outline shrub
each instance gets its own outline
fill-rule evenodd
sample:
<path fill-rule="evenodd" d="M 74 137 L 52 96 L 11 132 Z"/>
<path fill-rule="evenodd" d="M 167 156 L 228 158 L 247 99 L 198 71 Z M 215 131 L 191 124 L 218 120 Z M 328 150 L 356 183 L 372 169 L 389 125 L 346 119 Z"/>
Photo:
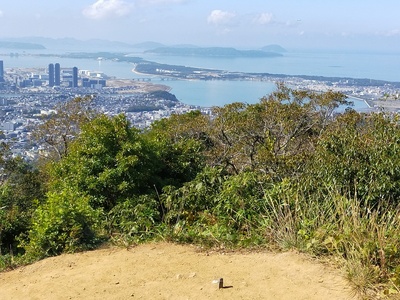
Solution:
<path fill-rule="evenodd" d="M 107 216 L 107 223 L 106 225 L 110 236 L 112 237 L 113 241 L 121 241 L 126 245 L 143 241 L 152 238 L 155 233 L 155 228 L 160 222 L 159 203 L 149 195 L 145 195 L 130 199 L 129 199 L 113 207 Z"/>
<path fill-rule="evenodd" d="M 397 204 L 400 198 L 400 141 L 400 129 L 398 117 L 387 114 L 378 114 L 362 115 L 355 112 L 351 112 L 338 117 L 322 135 L 316 148 L 314 157 L 308 163 L 308 182 L 306 178 L 303 183 L 304 187 L 312 193 L 327 194 L 327 187 L 333 186 L 339 189 L 342 195 L 357 199 L 361 202 L 372 206 L 386 203 Z"/>
<path fill-rule="evenodd" d="M 93 248 L 99 240 L 98 232 L 100 221 L 100 211 L 90 207 L 88 197 L 77 193 L 71 190 L 64 189 L 59 193 L 49 193 L 47 196 L 47 202 L 36 210 L 33 217 L 32 228 L 29 232 L 28 237 L 28 241 L 21 244 L 25 249 L 28 256 L 36 258 L 57 255 L 63 252 L 70 252 L 78 250 L 84 250 Z"/>

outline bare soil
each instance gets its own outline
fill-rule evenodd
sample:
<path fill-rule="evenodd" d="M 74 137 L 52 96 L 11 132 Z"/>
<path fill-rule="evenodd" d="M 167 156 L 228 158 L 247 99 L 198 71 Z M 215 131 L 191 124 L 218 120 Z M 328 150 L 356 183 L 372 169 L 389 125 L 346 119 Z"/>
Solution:
<path fill-rule="evenodd" d="M 0 274 L 0 299 L 176 299 L 264 299 L 295 300 L 299 299 L 316 300 L 324 299 L 337 300 L 352 299 L 351 290 L 339 271 L 314 261 L 300 254 L 291 252 L 283 253 L 254 252 L 242 253 L 204 252 L 193 246 L 186 246 L 164 243 L 151 243 L 128 249 L 110 248 L 75 254 L 68 254 L 46 259 L 31 265 Z M 218 279 L 223 277 L 223 288 L 219 288 Z"/>

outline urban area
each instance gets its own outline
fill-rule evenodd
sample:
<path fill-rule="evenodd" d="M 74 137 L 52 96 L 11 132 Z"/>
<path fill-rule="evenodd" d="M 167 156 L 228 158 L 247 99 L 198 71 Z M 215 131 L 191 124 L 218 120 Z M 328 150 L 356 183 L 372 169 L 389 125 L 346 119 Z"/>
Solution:
<path fill-rule="evenodd" d="M 156 84 L 147 81 L 127 80 L 109 77 L 101 71 L 82 70 L 77 67 L 64 67 L 57 63 L 52 63 L 42 68 L 5 68 L 4 62 L 0 60 L 0 142 L 6 142 L 10 144 L 13 155 L 19 155 L 27 159 L 36 159 L 41 151 L 40 146 L 35 143 L 32 138 L 32 131 L 50 115 L 54 113 L 56 104 L 80 97 L 90 96 L 94 107 L 97 111 L 109 115 L 125 114 L 133 126 L 140 128 L 146 128 L 154 121 L 175 114 L 179 114 L 199 109 L 203 114 L 211 114 L 211 108 L 188 105 L 180 102 L 176 97 L 169 92 L 169 86 Z M 142 64 L 135 64 L 135 71 L 146 74 L 165 76 L 170 78 L 200 80 L 264 80 L 273 82 L 284 81 L 288 85 L 297 89 L 304 89 L 323 92 L 329 89 L 341 92 L 349 96 L 364 101 L 372 111 L 382 106 L 396 112 L 400 108 L 398 100 L 400 96 L 400 83 L 380 81 L 366 79 L 332 78 L 313 76 L 294 76 L 267 74 L 251 74 L 163 65 L 161 69 L 159 64 L 146 62 Z"/>
<path fill-rule="evenodd" d="M 6 142 L 10 144 L 13 155 L 19 155 L 29 160 L 35 160 L 41 151 L 40 146 L 35 143 L 32 138 L 32 131 L 47 118 L 46 117 L 55 112 L 54 108 L 58 103 L 63 102 L 79 97 L 92 96 L 92 105 L 97 111 L 109 115 L 125 114 L 133 126 L 140 128 L 148 127 L 154 121 L 174 114 L 178 114 L 194 110 L 200 110 L 204 113 L 210 113 L 210 109 L 183 104 L 176 99 L 174 95 L 170 94 L 167 86 L 131 80 L 123 80 L 112 78 L 101 72 L 86 70 L 80 70 L 76 67 L 63 68 L 59 63 L 51 64 L 42 68 L 23 69 L 15 68 L 4 68 L 4 62 L 0 60 L 0 142 Z"/>

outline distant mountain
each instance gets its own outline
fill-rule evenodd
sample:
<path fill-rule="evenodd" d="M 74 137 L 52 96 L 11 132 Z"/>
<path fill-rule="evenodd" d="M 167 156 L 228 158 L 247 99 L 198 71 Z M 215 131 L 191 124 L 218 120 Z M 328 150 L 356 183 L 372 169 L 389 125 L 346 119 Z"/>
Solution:
<path fill-rule="evenodd" d="M 132 47 L 138 49 L 142 49 L 147 50 L 156 48 L 165 47 L 165 45 L 160 43 L 149 41 L 145 42 L 144 42 L 132 45 Z"/>
<path fill-rule="evenodd" d="M 113 41 L 97 39 L 92 39 L 90 40 L 84 41 L 84 43 L 89 44 L 95 45 L 98 47 L 112 47 L 121 48 L 132 49 L 133 47 L 133 45 L 131 44 L 117 41 Z"/>
<path fill-rule="evenodd" d="M 183 47 L 163 47 L 159 48 L 153 49 L 144 52 L 149 53 L 165 55 L 182 56 L 192 56 L 215 57 L 268 57 L 283 56 L 279 53 L 269 52 L 257 50 L 238 50 L 234 48 L 222 47 L 208 47 L 204 48 L 200 47 L 189 47 L 191 48 Z"/>
<path fill-rule="evenodd" d="M 260 50 L 268 52 L 282 53 L 287 52 L 287 50 L 279 45 L 275 44 L 270 44 L 272 45 L 268 45 L 261 48 Z"/>
<path fill-rule="evenodd" d="M 42 49 L 71 51 L 105 51 L 109 50 L 118 51 L 127 51 L 133 49 L 133 45 L 126 43 L 114 41 L 104 40 L 98 39 L 84 40 L 80 40 L 72 38 L 62 38 L 58 39 L 41 37 L 24 37 L 22 38 L 14 38 L 0 39 L 8 42 L 17 43 L 37 44 L 42 45 Z M 39 48 L 29 48 L 32 49 L 41 49 Z"/>
<path fill-rule="evenodd" d="M 179 44 L 171 46 L 173 48 L 200 48 L 200 47 L 195 45 L 189 44 Z"/>
<path fill-rule="evenodd" d="M 133 44 L 126 43 L 122 42 L 99 39 L 81 40 L 73 38 L 57 38 L 35 37 L 23 37 L 21 38 L 0 38 L 0 48 L 28 50 L 42 50 L 47 49 L 49 52 L 53 50 L 67 52 L 85 51 L 92 52 L 106 51 L 119 52 L 129 52 L 135 49 L 139 49 L 149 53 L 156 53 L 165 55 L 188 56 L 205 56 L 228 57 L 258 57 L 281 56 L 281 53 L 286 52 L 284 48 L 278 45 L 269 45 L 257 50 L 238 50 L 234 48 L 224 47 L 201 47 L 190 44 L 180 44 L 169 46 L 157 42 L 151 41 Z"/>
<path fill-rule="evenodd" d="M 10 41 L 0 41 L 0 48 L 10 49 L 19 50 L 29 50 L 46 49 L 43 45 L 35 43 L 22 42 Z"/>
<path fill-rule="evenodd" d="M 55 48 L 53 47 L 59 48 L 60 46 L 67 47 L 75 44 L 79 41 L 71 38 L 56 39 L 41 37 L 23 37 L 21 38 L 11 38 L 3 39 L 11 42 L 22 43 L 35 43 L 39 44 L 44 45 L 45 48 Z"/>

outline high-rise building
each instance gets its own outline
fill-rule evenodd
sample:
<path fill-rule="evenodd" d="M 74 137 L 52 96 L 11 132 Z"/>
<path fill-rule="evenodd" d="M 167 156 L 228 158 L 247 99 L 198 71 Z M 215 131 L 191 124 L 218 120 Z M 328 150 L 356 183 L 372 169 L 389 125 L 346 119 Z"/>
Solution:
<path fill-rule="evenodd" d="M 77 67 L 73 67 L 72 72 L 72 87 L 78 87 L 78 69 Z"/>
<path fill-rule="evenodd" d="M 55 76 L 54 74 L 55 78 L 54 85 L 56 86 L 60 86 L 61 82 L 61 72 L 60 65 L 61 64 L 57 63 L 55 65 Z"/>
<path fill-rule="evenodd" d="M 54 86 L 55 80 L 55 75 L 54 64 L 49 64 L 48 68 L 49 80 L 49 86 L 52 87 Z"/>
<path fill-rule="evenodd" d="M 4 82 L 4 69 L 3 62 L 4 61 L 0 60 L 0 82 Z"/>

